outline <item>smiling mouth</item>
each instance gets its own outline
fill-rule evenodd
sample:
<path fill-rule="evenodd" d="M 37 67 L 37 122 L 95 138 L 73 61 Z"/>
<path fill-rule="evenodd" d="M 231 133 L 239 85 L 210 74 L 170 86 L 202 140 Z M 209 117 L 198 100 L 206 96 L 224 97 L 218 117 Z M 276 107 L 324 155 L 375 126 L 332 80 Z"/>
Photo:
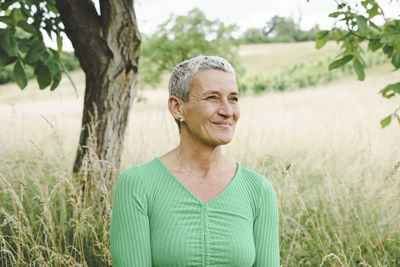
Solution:
<path fill-rule="evenodd" d="M 232 125 L 231 123 L 223 122 L 211 122 L 214 124 L 222 128 L 228 128 Z"/>

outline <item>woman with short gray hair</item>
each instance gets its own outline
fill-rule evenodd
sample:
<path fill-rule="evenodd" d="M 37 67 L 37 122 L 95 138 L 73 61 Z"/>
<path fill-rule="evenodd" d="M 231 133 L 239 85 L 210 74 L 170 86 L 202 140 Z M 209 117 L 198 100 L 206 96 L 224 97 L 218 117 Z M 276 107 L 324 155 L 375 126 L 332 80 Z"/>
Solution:
<path fill-rule="evenodd" d="M 180 143 L 176 148 L 163 155 L 143 164 L 126 169 L 118 178 L 115 189 L 110 236 L 112 262 L 114 266 L 236 266 L 240 267 L 255 266 L 279 266 L 279 218 L 275 192 L 271 184 L 261 175 L 252 171 L 229 159 L 221 153 L 221 146 L 227 144 L 232 140 L 236 125 L 240 117 L 239 98 L 235 72 L 230 63 L 221 57 L 213 56 L 199 56 L 184 61 L 176 66 L 171 75 L 169 89 L 168 109 L 178 125 L 180 134 Z"/>

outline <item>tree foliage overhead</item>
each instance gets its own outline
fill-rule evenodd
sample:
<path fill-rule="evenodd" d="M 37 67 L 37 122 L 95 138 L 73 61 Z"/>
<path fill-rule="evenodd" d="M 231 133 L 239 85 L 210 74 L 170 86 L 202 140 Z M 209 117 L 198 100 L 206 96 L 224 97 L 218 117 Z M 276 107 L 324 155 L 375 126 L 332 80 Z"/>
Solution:
<path fill-rule="evenodd" d="M 234 65 L 236 71 L 240 73 L 240 68 L 236 50 L 239 44 L 233 37 L 234 31 L 238 29 L 235 24 L 230 25 L 226 25 L 219 20 L 209 20 L 203 12 L 197 8 L 194 8 L 185 15 L 171 15 L 167 21 L 158 26 L 155 32 L 149 36 L 144 36 L 141 48 L 141 60 L 139 68 L 140 77 L 140 81 L 149 84 L 156 85 L 160 82 L 162 74 L 166 72 L 170 72 L 176 65 L 184 60 L 201 54 L 216 55 L 224 57 Z"/>
<path fill-rule="evenodd" d="M 341 52 L 337 60 L 333 61 L 329 66 L 330 70 L 340 67 L 351 62 L 359 80 L 365 80 L 363 49 L 361 43 L 368 42 L 368 50 L 375 52 L 381 50 L 387 57 L 394 67 L 394 71 L 400 70 L 400 19 L 394 19 L 386 18 L 383 10 L 376 0 L 363 0 L 360 4 L 355 6 L 345 0 L 337 0 L 337 10 L 328 16 L 335 18 L 338 25 L 330 30 L 326 30 L 318 32 L 316 38 L 316 48 L 322 48 L 331 36 L 335 39 L 337 43 L 342 43 Z M 399 82 L 388 85 L 380 91 L 383 97 L 388 98 L 393 98 L 396 94 L 400 95 L 400 80 Z M 385 127 L 390 124 L 392 118 L 396 118 L 400 124 L 400 105 L 392 114 L 381 120 L 381 126 Z M 382 27 L 373 22 L 377 17 L 382 17 L 385 21 Z M 342 22 L 345 28 L 339 27 Z"/>
<path fill-rule="evenodd" d="M 27 84 L 26 66 L 31 66 L 34 70 L 35 75 L 40 89 L 43 89 L 51 85 L 50 89 L 53 90 L 57 87 L 61 79 L 61 74 L 64 69 L 60 56 L 62 45 L 62 38 L 60 34 L 64 28 L 57 10 L 55 0 L 49 1 L 40 1 L 30 0 L 16 1 L 0 0 L 0 22 L 4 23 L 6 27 L 0 29 L 0 66 L 5 66 L 13 64 L 13 78 L 21 89 L 25 88 Z M 56 38 L 58 49 L 57 51 L 46 47 L 44 44 L 42 31 Z"/>

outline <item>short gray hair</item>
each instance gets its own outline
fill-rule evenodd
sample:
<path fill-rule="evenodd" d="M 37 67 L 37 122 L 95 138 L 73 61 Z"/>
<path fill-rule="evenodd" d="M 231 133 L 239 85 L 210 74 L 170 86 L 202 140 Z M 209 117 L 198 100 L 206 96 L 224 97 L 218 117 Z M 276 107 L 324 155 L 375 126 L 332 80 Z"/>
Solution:
<path fill-rule="evenodd" d="M 189 100 L 189 92 L 193 77 L 199 72 L 203 70 L 207 70 L 212 69 L 224 71 L 235 75 L 235 71 L 231 64 L 225 59 L 221 57 L 217 56 L 207 56 L 201 55 L 186 60 L 178 64 L 174 69 L 171 74 L 169 81 L 169 94 L 170 96 L 174 95 L 180 98 L 186 102 Z"/>

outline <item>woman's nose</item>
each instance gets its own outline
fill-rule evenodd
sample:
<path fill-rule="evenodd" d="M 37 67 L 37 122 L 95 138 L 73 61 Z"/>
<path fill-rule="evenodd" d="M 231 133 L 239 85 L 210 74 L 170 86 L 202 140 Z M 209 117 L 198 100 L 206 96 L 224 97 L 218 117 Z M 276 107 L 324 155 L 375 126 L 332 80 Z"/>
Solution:
<path fill-rule="evenodd" d="M 222 116 L 228 117 L 232 117 L 233 115 L 233 110 L 228 101 L 227 100 L 223 100 L 220 105 L 220 106 L 218 110 L 218 114 Z"/>

